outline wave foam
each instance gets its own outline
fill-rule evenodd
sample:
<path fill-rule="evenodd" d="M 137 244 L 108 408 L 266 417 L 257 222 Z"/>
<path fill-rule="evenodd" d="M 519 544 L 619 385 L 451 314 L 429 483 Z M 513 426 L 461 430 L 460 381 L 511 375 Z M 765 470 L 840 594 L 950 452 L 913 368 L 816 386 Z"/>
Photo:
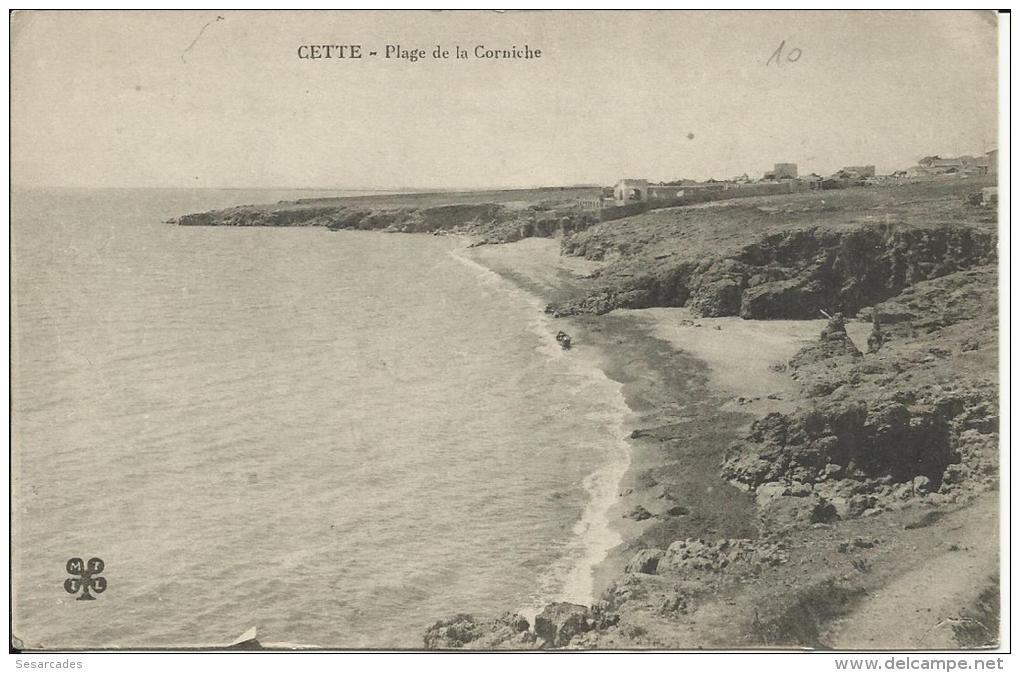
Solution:
<path fill-rule="evenodd" d="M 582 480 L 581 486 L 588 495 L 588 501 L 573 529 L 574 536 L 563 556 L 539 578 L 537 591 L 530 601 L 518 611 L 530 620 L 550 601 L 563 601 L 589 605 L 594 601 L 594 579 L 596 567 L 603 561 L 611 550 L 624 540 L 612 526 L 609 513 L 617 498 L 619 486 L 632 461 L 627 430 L 632 413 L 622 393 L 622 385 L 608 377 L 592 355 L 586 355 L 584 347 L 563 351 L 552 337 L 562 322 L 545 314 L 542 299 L 515 284 L 491 269 L 463 255 L 464 248 L 449 250 L 452 257 L 478 272 L 483 285 L 508 293 L 535 308 L 534 316 L 529 322 L 529 328 L 541 338 L 541 345 L 535 349 L 541 354 L 569 367 L 571 374 L 581 381 L 583 388 L 594 387 L 596 396 L 602 394 L 610 402 L 611 414 L 602 414 L 602 421 L 610 425 L 611 441 L 605 446 L 604 463 Z"/>

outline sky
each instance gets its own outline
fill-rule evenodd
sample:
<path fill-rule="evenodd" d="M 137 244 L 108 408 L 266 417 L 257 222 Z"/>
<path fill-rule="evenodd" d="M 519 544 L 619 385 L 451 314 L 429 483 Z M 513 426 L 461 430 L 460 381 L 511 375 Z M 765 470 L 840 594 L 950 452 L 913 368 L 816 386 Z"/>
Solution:
<path fill-rule="evenodd" d="M 88 12 L 17 12 L 11 22 L 11 180 L 17 186 L 402 189 L 411 188 L 486 188 L 612 183 L 621 178 L 724 178 L 745 173 L 759 177 L 776 162 L 797 162 L 802 173 L 829 174 L 845 165 L 875 164 L 881 173 L 908 167 L 927 154 L 976 154 L 997 146 L 997 33 L 994 13 L 846 11 L 612 12 Z M 363 59 L 300 59 L 298 49 L 309 44 L 361 44 Z M 543 53 L 538 60 L 474 59 L 476 45 L 502 49 L 526 45 Z M 419 61 L 383 57 L 387 45 L 425 49 L 429 56 Z M 431 58 L 437 44 L 452 52 L 449 59 Z M 467 49 L 472 58 L 453 59 L 454 45 Z"/>

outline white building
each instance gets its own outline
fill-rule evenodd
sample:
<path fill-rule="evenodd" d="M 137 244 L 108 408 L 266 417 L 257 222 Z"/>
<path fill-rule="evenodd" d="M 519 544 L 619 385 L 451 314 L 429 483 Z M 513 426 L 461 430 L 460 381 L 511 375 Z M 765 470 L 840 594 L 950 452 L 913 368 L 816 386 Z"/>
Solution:
<path fill-rule="evenodd" d="M 643 202 L 648 200 L 648 181 L 641 179 L 623 179 L 616 183 L 614 187 L 614 198 L 617 205 L 625 205 L 636 202 Z"/>

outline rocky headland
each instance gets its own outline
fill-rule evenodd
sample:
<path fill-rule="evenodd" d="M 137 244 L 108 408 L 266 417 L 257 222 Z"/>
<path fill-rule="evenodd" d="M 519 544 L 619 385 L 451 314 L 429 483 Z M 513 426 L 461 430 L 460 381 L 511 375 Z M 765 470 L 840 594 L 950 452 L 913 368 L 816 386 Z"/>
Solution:
<path fill-rule="evenodd" d="M 597 219 L 592 213 L 580 211 L 575 207 L 576 199 L 597 193 L 599 189 L 579 187 L 486 192 L 397 194 L 362 197 L 312 198 L 266 205 L 245 205 L 221 210 L 183 215 L 174 221 L 181 226 L 216 226 L 323 227 L 333 230 L 375 230 L 394 233 L 462 234 L 474 236 L 478 244 L 511 242 L 530 237 L 548 237 L 567 234 L 591 225 Z"/>
<path fill-rule="evenodd" d="M 470 203 L 394 203 L 346 202 L 247 207 L 182 217 L 179 224 L 313 226 L 470 235 L 479 243 L 515 243 L 473 248 L 474 259 L 540 296 L 573 339 L 572 357 L 594 356 L 609 376 L 619 381 L 638 421 L 631 433 L 632 462 L 613 515 L 625 540 L 597 571 L 598 593 L 587 606 L 553 601 L 534 618 L 459 614 L 440 619 L 423 636 L 426 649 L 838 647 L 875 649 L 983 647 L 998 642 L 998 293 L 996 212 L 971 198 L 992 178 L 946 180 L 752 198 L 654 210 L 607 222 L 569 206 L 576 194 L 481 199 Z"/>

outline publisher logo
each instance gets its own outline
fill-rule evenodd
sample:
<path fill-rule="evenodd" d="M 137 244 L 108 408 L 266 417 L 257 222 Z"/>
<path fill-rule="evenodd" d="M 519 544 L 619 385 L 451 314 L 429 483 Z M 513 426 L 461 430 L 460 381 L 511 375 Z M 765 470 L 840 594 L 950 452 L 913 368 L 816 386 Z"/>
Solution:
<path fill-rule="evenodd" d="M 107 579 L 98 574 L 103 572 L 105 565 L 102 559 L 96 557 L 90 558 L 86 565 L 81 558 L 73 557 L 66 562 L 66 572 L 74 577 L 67 578 L 64 582 L 64 590 L 71 594 L 82 593 L 76 600 L 96 600 L 91 592 L 102 594 L 107 589 Z"/>

